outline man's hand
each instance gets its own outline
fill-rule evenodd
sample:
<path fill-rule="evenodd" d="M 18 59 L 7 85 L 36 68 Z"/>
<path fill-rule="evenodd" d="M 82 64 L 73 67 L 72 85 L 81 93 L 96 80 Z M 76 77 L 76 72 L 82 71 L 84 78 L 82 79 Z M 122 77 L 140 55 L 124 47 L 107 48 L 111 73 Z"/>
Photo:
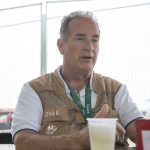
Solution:
<path fill-rule="evenodd" d="M 124 136 L 126 133 L 125 129 L 123 128 L 121 124 L 117 122 L 116 125 L 116 141 L 121 141 L 122 142 L 124 138 Z M 108 104 L 103 104 L 102 108 L 101 109 L 95 116 L 95 118 L 105 118 L 107 116 L 109 109 L 109 108 Z"/>
<path fill-rule="evenodd" d="M 108 114 L 109 108 L 108 104 L 103 104 L 101 110 L 96 114 L 94 118 L 106 118 L 104 117 Z"/>
<path fill-rule="evenodd" d="M 125 129 L 123 128 L 121 124 L 117 122 L 116 125 L 116 141 L 123 142 L 124 140 L 124 136 L 126 133 Z"/>
<path fill-rule="evenodd" d="M 106 116 L 108 112 L 108 108 L 109 108 L 107 104 L 103 104 L 103 105 L 100 111 L 96 114 L 95 118 L 105 118 L 105 116 Z M 85 146 L 87 146 L 87 144 L 89 148 L 90 147 L 89 143 L 90 145 L 89 138 L 89 133 L 88 128 L 86 128 L 81 131 L 82 139 L 87 139 L 85 140 L 86 142 Z"/>

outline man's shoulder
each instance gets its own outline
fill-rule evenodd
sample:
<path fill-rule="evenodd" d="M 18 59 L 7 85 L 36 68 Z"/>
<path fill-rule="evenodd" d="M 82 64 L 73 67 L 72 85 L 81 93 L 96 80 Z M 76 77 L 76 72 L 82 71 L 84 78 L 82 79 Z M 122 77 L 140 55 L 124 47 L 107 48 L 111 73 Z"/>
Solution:
<path fill-rule="evenodd" d="M 53 77 L 54 79 L 54 73 L 46 73 L 48 74 L 44 74 L 40 76 L 29 81 L 28 84 L 35 90 L 40 91 L 44 89 L 50 90 L 52 85 L 51 86 L 53 79 L 54 81 Z"/>
<path fill-rule="evenodd" d="M 119 89 L 119 88 L 122 84 L 122 83 L 115 79 L 108 76 L 105 76 L 101 74 L 95 73 L 93 75 L 94 86 L 98 88 L 99 89 L 104 89 L 109 91 L 113 91 L 111 90 L 115 91 Z"/>
<path fill-rule="evenodd" d="M 94 72 L 93 75 L 93 77 L 98 79 L 99 80 L 103 80 L 105 82 L 116 82 L 121 83 L 121 82 L 114 78 L 107 76 L 97 73 Z"/>
<path fill-rule="evenodd" d="M 45 82 L 50 79 L 53 74 L 54 73 L 46 73 L 48 74 L 44 74 L 33 79 L 28 82 L 29 83 L 31 83 L 36 82 L 38 83 L 42 82 L 40 81 Z"/>

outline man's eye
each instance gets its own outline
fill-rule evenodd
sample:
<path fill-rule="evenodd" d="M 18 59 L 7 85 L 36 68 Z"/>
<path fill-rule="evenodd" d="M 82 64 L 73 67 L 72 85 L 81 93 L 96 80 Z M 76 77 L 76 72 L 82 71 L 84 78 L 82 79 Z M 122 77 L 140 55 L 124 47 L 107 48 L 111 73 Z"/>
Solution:
<path fill-rule="evenodd" d="M 77 38 L 76 39 L 76 40 L 81 41 L 85 40 L 84 39 L 84 38 L 79 37 Z"/>
<path fill-rule="evenodd" d="M 98 41 L 98 39 L 92 39 L 92 42 L 97 43 Z"/>

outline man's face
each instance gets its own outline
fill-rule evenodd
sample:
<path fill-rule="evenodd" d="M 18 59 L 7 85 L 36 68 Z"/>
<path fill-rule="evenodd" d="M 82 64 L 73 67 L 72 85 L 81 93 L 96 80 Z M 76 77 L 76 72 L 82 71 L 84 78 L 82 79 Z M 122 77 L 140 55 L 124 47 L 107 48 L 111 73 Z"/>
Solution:
<path fill-rule="evenodd" d="M 98 53 L 99 51 L 99 30 L 97 24 L 95 24 L 92 20 L 85 18 L 76 18 L 69 23 L 69 27 L 68 36 L 66 40 L 65 41 L 64 40 L 60 51 L 63 55 L 64 60 L 64 67 L 68 67 L 71 69 L 78 71 L 91 71 L 93 68 L 96 62 Z"/>

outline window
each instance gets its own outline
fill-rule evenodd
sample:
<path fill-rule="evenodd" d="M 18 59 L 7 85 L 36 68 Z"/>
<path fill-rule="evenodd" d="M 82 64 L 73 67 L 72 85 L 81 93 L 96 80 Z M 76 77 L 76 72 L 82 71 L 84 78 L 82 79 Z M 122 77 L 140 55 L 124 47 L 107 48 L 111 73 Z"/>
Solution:
<path fill-rule="evenodd" d="M 94 71 L 104 75 L 109 76 L 118 80 L 127 85 L 130 94 L 141 109 L 145 109 L 146 105 L 146 100 L 150 98 L 150 91 L 149 93 L 150 85 L 150 64 L 148 63 L 150 56 L 150 51 L 149 53 L 150 45 L 149 41 L 150 37 L 150 4 L 145 0 L 140 0 L 138 1 L 134 0 L 118 1 L 120 0 L 110 1 L 75 1 L 55 3 L 48 3 L 48 33 L 48 40 L 47 44 L 48 50 L 48 72 L 53 70 L 62 63 L 62 57 L 57 48 L 56 43 L 59 33 L 60 21 L 64 15 L 72 11 L 79 10 L 89 10 L 94 12 L 99 22 L 101 31 L 100 44 L 100 50 L 98 59 Z"/>
<path fill-rule="evenodd" d="M 101 31 L 100 42 L 100 50 L 98 59 L 94 70 L 99 73 L 116 79 L 126 84 L 133 99 L 141 109 L 146 109 L 146 100 L 150 100 L 150 91 L 149 93 L 150 85 L 150 65 L 148 61 L 150 57 L 150 41 L 149 43 L 150 35 L 150 4 L 148 0 L 129 0 L 121 1 L 117 0 L 111 1 L 100 0 L 80 1 L 48 1 L 45 3 L 47 6 L 47 46 L 47 56 L 44 57 L 47 61 L 47 72 L 50 72 L 62 64 L 62 57 L 57 48 L 56 42 L 59 37 L 59 28 L 62 17 L 72 11 L 79 10 L 89 10 L 94 12 L 99 22 Z M 41 6 L 39 4 L 13 9 L 9 9 L 4 11 L 0 11 L 0 42 L 1 40 L 0 49 L 0 107 L 15 107 L 19 93 L 23 83 L 40 75 L 40 63 L 41 47 L 40 49 L 41 43 L 40 41 L 41 37 L 41 16 L 40 11 Z"/>
<path fill-rule="evenodd" d="M 24 82 L 26 82 L 32 78 L 34 78 L 40 75 L 40 19 L 40 5 L 34 5 L 36 6 L 22 7 L 14 9 L 8 9 L 1 11 L 0 12 L 0 21 L 1 19 L 0 28 L 0 42 L 1 40 L 0 49 L 0 103 L 0 107 L 3 108 L 15 108 L 17 101 L 18 96 L 22 86 Z"/>

